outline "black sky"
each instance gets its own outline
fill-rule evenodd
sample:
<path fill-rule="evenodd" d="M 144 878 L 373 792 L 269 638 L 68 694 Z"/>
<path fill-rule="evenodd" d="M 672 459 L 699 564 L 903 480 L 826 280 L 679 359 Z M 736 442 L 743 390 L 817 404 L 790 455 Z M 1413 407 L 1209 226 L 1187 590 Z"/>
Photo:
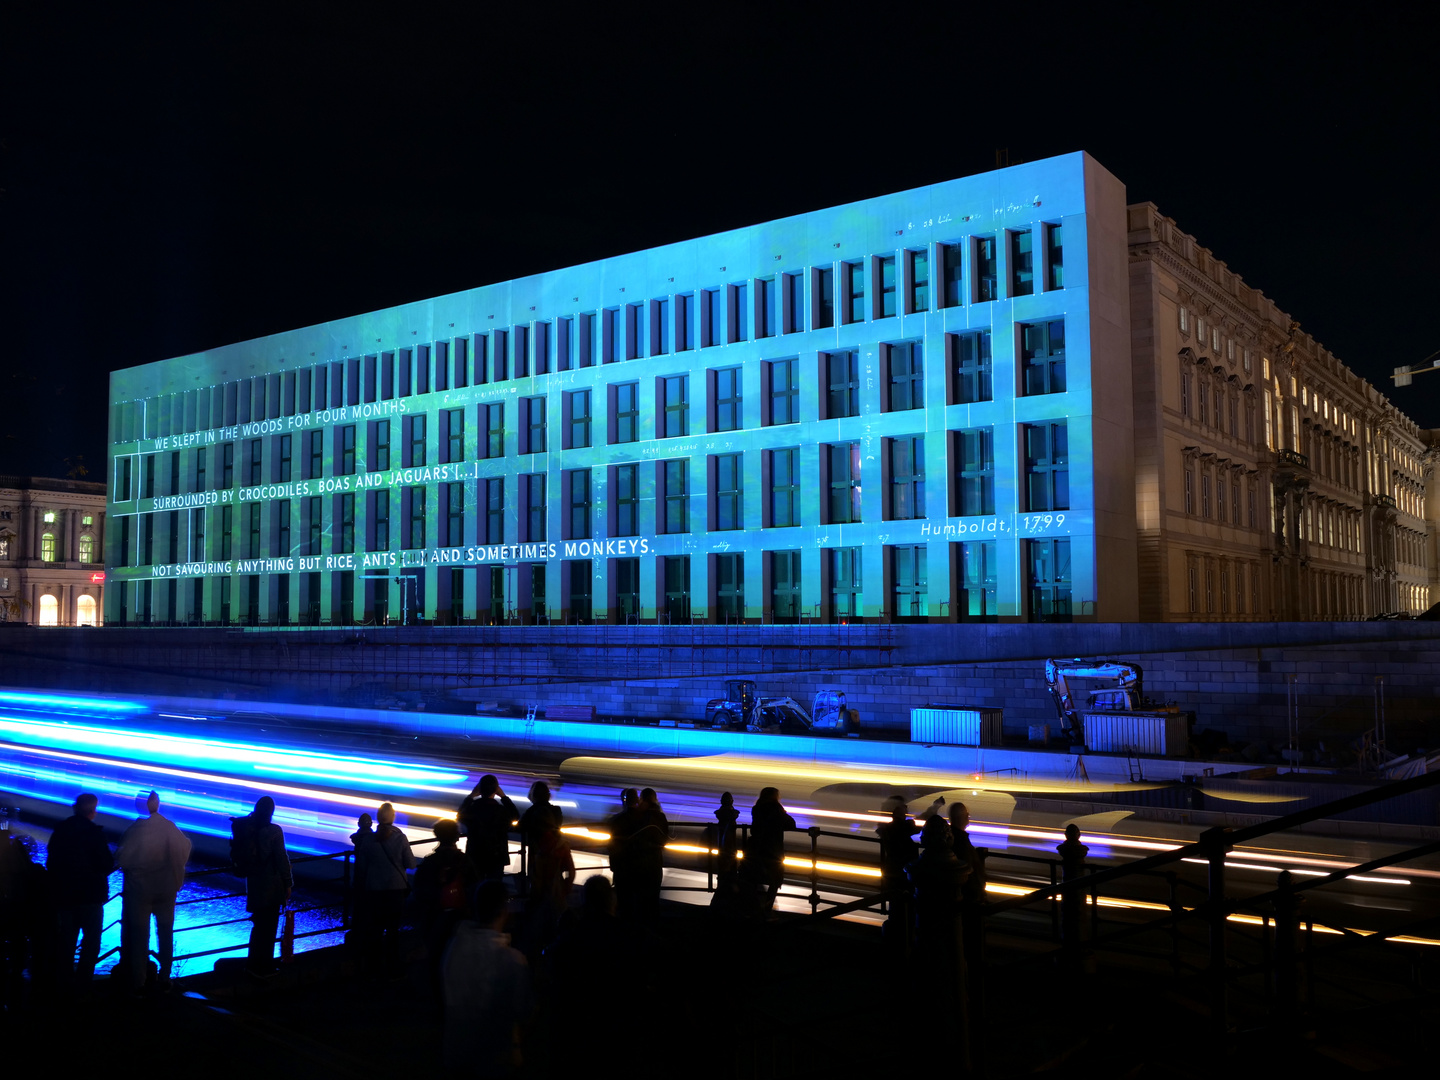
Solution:
<path fill-rule="evenodd" d="M 104 463 L 108 371 L 329 319 L 985 170 L 1000 147 L 1023 161 L 1084 148 L 1126 183 L 1130 201 L 1152 200 L 1360 374 L 1388 390 L 1390 370 L 1440 349 L 1435 303 L 1437 98 L 1427 25 L 1351 10 L 1345 19 L 1197 5 L 1106 6 L 948 5 L 937 15 L 895 3 L 661 7 L 311 4 L 123 8 L 60 3 L 5 6 L 0 172 L 0 248 L 4 253 L 0 473 L 65 475 L 67 455 Z M 1391 394 L 1424 427 L 1440 427 L 1440 373 Z"/>

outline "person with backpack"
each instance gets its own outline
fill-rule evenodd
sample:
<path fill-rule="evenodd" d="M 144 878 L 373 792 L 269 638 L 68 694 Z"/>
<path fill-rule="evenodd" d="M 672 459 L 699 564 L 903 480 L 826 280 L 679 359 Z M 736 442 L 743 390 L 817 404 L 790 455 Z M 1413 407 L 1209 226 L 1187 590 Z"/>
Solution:
<path fill-rule="evenodd" d="M 421 921 L 432 985 L 438 996 L 440 989 L 440 965 L 444 950 L 456 925 L 465 915 L 471 893 L 483 876 L 474 861 L 459 849 L 459 824 L 452 819 L 440 819 L 433 828 L 439 847 L 422 860 L 414 875 L 415 897 Z"/>
<path fill-rule="evenodd" d="M 98 796 L 87 793 L 75 798 L 72 816 L 57 825 L 51 835 L 46 865 L 52 879 L 58 914 L 60 976 L 64 993 L 88 994 L 99 953 L 104 904 L 107 898 L 109 874 L 114 867 L 114 860 L 102 827 L 97 822 Z M 80 947 L 78 968 L 76 962 L 77 941 Z"/>
<path fill-rule="evenodd" d="M 127 829 L 114 858 L 124 872 L 122 912 L 122 966 L 128 977 L 130 991 L 137 992 L 144 987 L 148 971 L 148 949 L 151 917 L 156 925 L 159 966 L 159 983 L 162 988 L 168 986 L 172 965 L 175 898 L 183 883 L 192 843 L 173 823 L 159 812 L 160 800 L 156 791 L 150 791 L 143 804 L 148 816 L 138 820 Z"/>
<path fill-rule="evenodd" d="M 274 952 L 281 911 L 292 895 L 293 873 L 286 851 L 283 830 L 272 821 L 275 809 L 274 799 L 263 795 L 256 803 L 250 815 L 232 820 L 231 858 L 236 874 L 246 879 L 246 908 L 252 918 L 247 965 L 248 974 L 264 979 L 277 973 Z"/>
<path fill-rule="evenodd" d="M 355 885 L 356 935 L 366 967 L 394 980 L 402 975 L 399 935 L 405 900 L 409 892 L 408 871 L 416 867 L 417 862 L 406 835 L 394 825 L 396 814 L 392 804 L 387 802 L 378 807 L 376 818 L 378 823 L 374 839 L 356 848 Z"/>

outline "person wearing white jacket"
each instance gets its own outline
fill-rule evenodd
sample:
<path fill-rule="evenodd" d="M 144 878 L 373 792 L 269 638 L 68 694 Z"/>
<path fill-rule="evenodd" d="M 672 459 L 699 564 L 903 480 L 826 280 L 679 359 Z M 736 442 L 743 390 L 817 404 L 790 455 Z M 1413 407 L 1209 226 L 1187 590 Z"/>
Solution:
<path fill-rule="evenodd" d="M 147 974 L 150 921 L 153 916 L 157 929 L 160 986 L 167 986 L 172 969 L 175 896 L 183 885 L 192 843 L 177 827 L 159 812 L 160 802 L 158 793 L 150 791 L 144 804 L 148 816 L 137 820 L 124 834 L 114 859 L 124 872 L 122 911 L 122 967 L 131 990 L 143 989 Z"/>

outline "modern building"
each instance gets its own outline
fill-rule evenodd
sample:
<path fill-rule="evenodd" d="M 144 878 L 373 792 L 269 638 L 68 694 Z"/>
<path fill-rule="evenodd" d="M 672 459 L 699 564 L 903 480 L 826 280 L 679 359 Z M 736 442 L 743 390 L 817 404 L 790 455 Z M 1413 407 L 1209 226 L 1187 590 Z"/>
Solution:
<path fill-rule="evenodd" d="M 105 573 L 103 558 L 106 514 L 106 485 L 63 479 L 0 476 L 0 622 L 25 623 L 44 626 L 93 626 L 102 623 Z"/>
<path fill-rule="evenodd" d="M 1187 435 L 1174 455 L 1165 439 L 1191 421 L 1161 397 L 1180 385 L 1181 349 L 1226 367 L 1159 298 L 1187 275 L 1144 270 L 1149 208 L 1126 208 L 1123 185 L 1087 155 L 1077 153 L 375 312 L 112 374 L 111 457 L 110 622 L 305 625 L 400 621 L 476 622 L 1121 621 L 1152 618 L 1317 616 L 1324 608 L 1287 603 L 1292 586 L 1319 589 L 1313 559 L 1251 525 L 1257 555 L 1245 557 L 1199 513 L 1173 521 L 1180 464 L 1219 453 Z M 1257 561 L 1269 542 L 1287 576 L 1239 609 L 1188 607 L 1187 571 L 1236 574 L 1225 562 Z M 1271 311 L 1256 309 L 1252 367 L 1290 366 L 1290 341 L 1260 334 Z M 1256 486 L 1297 466 L 1255 436 L 1249 444 Z M 1411 424 L 1404 435 L 1417 467 L 1425 450 Z M 1236 400 L 1264 400 L 1248 373 Z M 1270 496 L 1256 487 L 1256 516 Z"/>

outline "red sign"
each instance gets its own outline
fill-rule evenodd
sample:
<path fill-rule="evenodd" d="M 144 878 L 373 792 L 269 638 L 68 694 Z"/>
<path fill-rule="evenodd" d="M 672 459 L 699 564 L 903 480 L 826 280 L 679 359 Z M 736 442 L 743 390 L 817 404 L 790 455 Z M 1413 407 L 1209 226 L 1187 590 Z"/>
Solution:
<path fill-rule="evenodd" d="M 93 583 L 103 583 L 105 579 L 105 572 L 93 572 L 90 577 L 90 581 Z"/>

